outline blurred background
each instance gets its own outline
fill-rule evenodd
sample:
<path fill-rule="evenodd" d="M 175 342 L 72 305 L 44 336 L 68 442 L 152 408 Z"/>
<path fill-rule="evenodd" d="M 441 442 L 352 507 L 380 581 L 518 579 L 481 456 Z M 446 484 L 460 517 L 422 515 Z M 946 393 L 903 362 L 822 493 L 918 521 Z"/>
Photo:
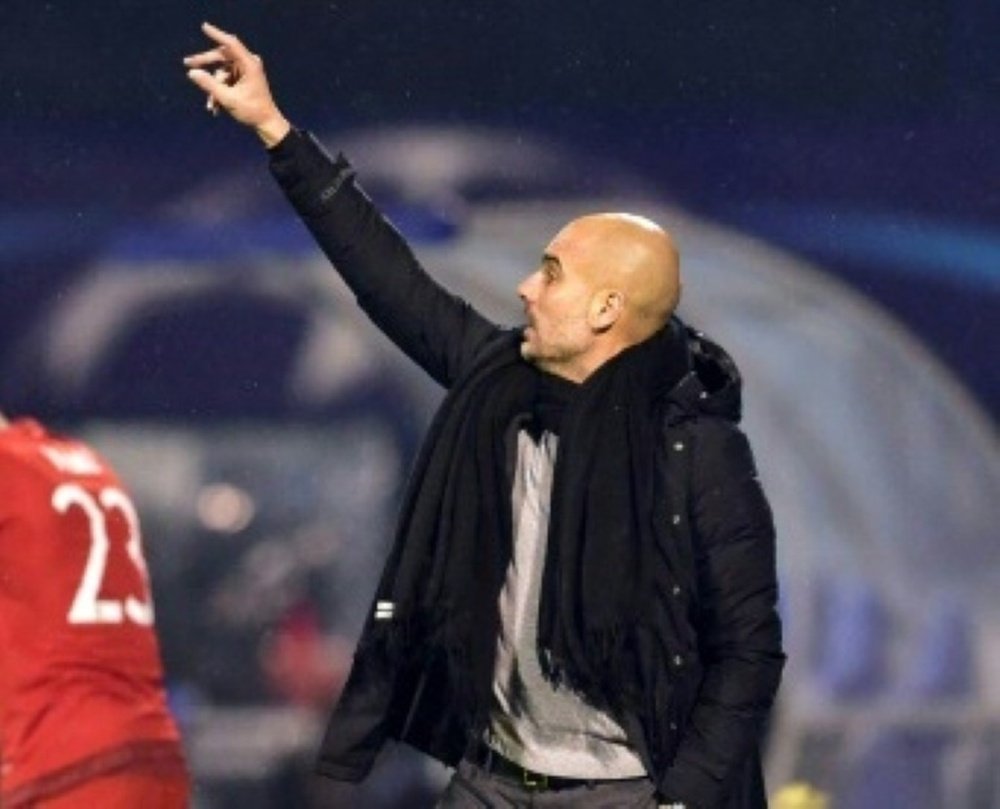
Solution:
<path fill-rule="evenodd" d="M 117 465 L 141 508 L 171 695 L 197 780 L 197 809 L 431 806 L 444 772 L 404 750 L 390 750 L 363 787 L 331 785 L 309 775 L 324 719 L 341 686 L 381 561 L 412 452 L 440 394 L 365 322 L 271 182 L 260 146 L 233 122 L 208 116 L 179 59 L 203 47 L 202 18 L 237 32 L 264 57 L 275 94 L 289 117 L 353 159 L 364 182 L 436 276 L 501 321 L 517 322 L 514 286 L 561 223 L 586 211 L 624 209 L 650 215 L 679 236 L 687 275 L 681 315 L 725 344 L 744 371 L 747 429 L 776 513 L 789 663 L 767 750 L 771 792 L 806 781 L 841 807 L 1000 807 L 1000 566 L 996 565 L 1000 316 L 1000 6 L 973 0 L 743 3 L 660 0 L 423 3 L 343 2 L 50 2 L 6 0 L 0 22 L 0 406 L 12 416 L 30 414 L 92 440 Z"/>

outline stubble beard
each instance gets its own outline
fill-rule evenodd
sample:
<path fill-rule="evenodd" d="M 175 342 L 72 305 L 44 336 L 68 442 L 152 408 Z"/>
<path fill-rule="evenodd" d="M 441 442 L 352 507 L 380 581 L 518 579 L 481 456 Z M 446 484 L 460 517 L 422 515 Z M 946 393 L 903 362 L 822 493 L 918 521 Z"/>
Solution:
<path fill-rule="evenodd" d="M 554 369 L 558 366 L 558 361 L 554 358 L 543 353 L 537 346 L 533 346 L 528 340 L 523 340 L 520 346 L 520 351 L 522 359 L 536 368 L 547 373 L 554 373 Z"/>

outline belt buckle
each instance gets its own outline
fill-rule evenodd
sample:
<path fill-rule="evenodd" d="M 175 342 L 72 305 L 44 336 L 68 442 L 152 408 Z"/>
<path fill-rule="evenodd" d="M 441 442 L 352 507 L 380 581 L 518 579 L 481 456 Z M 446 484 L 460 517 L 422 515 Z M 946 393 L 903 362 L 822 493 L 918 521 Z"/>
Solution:
<path fill-rule="evenodd" d="M 526 769 L 522 768 L 522 780 L 523 784 L 527 789 L 540 791 L 548 789 L 549 781 L 548 775 L 538 773 L 534 773 Z"/>

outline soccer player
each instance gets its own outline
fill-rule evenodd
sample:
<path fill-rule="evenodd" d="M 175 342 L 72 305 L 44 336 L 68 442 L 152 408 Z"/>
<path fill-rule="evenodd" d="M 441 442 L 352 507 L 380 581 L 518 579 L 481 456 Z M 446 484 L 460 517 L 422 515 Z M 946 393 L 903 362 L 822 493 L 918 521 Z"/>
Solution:
<path fill-rule="evenodd" d="M 167 707 L 152 603 L 136 508 L 116 474 L 104 459 L 80 441 L 52 434 L 35 420 L 8 421 L 0 414 L 0 761 L 0 804 L 6 809 L 182 809 L 188 806 L 190 786 L 178 731 Z"/>

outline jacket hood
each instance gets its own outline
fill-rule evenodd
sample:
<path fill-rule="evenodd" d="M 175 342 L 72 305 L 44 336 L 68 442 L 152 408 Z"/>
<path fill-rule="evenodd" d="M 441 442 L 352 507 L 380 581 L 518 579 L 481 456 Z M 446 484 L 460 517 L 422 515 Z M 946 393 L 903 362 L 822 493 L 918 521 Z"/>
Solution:
<path fill-rule="evenodd" d="M 686 326 L 685 331 L 692 370 L 668 393 L 667 402 L 680 416 L 691 417 L 701 414 L 724 418 L 738 424 L 742 414 L 742 379 L 736 364 L 726 351 L 702 332 Z"/>

